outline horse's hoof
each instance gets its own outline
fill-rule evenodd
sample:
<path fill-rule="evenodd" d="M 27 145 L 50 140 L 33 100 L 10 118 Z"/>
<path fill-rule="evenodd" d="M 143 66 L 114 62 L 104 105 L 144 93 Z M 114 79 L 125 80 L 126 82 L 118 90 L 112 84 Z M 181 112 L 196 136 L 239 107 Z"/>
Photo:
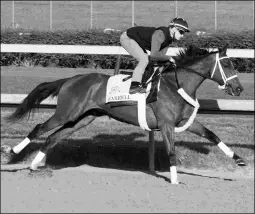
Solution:
<path fill-rule="evenodd" d="M 239 156 L 236 154 L 234 154 L 233 159 L 234 159 L 237 166 L 246 166 L 247 165 L 243 159 Z"/>
<path fill-rule="evenodd" d="M 33 172 L 40 171 L 36 168 L 30 168 L 32 167 L 29 168 L 30 172 Z"/>
<path fill-rule="evenodd" d="M 39 171 L 38 168 L 39 167 L 35 165 L 31 165 L 30 168 L 30 172 Z"/>
<path fill-rule="evenodd" d="M 1 153 L 10 154 L 14 153 L 11 147 L 7 145 L 2 145 L 1 148 Z"/>
<path fill-rule="evenodd" d="M 4 145 L 2 146 L 1 147 L 1 164 L 8 164 L 12 162 L 16 155 L 13 151 L 11 147 Z"/>
<path fill-rule="evenodd" d="M 235 159 L 236 165 L 241 166 L 246 166 L 247 165 L 243 159 L 241 158 L 240 158 L 236 160 Z"/>
<path fill-rule="evenodd" d="M 171 181 L 171 184 L 175 184 L 175 185 L 180 183 L 177 181 Z"/>
<path fill-rule="evenodd" d="M 51 177 L 53 176 L 53 172 L 49 167 L 45 166 L 46 167 L 39 167 L 39 170 L 37 167 L 36 169 L 32 167 L 32 169 L 30 166 L 30 169 L 29 176 L 34 177 Z"/>

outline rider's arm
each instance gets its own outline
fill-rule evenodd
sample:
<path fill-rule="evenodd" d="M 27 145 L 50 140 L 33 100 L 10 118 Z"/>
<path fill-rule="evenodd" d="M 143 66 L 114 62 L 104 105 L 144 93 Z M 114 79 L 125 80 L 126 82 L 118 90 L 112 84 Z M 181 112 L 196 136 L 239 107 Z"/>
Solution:
<path fill-rule="evenodd" d="M 169 47 L 166 47 L 160 51 L 163 55 L 166 55 L 167 51 Z"/>
<path fill-rule="evenodd" d="M 160 51 L 161 44 L 165 41 L 165 36 L 162 30 L 157 30 L 153 33 L 152 37 L 151 46 L 151 52 L 150 57 L 156 60 L 162 61 L 166 60 L 170 60 L 172 57 L 165 55 L 167 50 L 167 48 L 164 49 Z"/>

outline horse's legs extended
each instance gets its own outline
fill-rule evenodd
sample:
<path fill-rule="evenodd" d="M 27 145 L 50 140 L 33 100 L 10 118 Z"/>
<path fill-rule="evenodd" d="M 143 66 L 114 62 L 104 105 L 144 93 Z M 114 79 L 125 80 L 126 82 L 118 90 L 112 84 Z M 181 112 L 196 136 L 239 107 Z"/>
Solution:
<path fill-rule="evenodd" d="M 162 134 L 163 140 L 165 144 L 167 153 L 169 159 L 170 169 L 170 175 L 171 183 L 174 184 L 178 184 L 177 172 L 176 165 L 176 157 L 174 141 L 174 126 L 172 126 L 168 124 L 164 124 L 160 129 Z"/>
<path fill-rule="evenodd" d="M 73 122 L 69 122 L 65 124 L 59 129 L 49 136 L 44 144 L 41 148 L 37 155 L 32 162 L 31 165 L 30 169 L 32 170 L 36 170 L 38 166 L 43 159 L 46 155 L 49 149 L 56 145 L 59 141 L 66 138 L 79 129 L 91 123 L 96 117 L 97 116 L 91 115 L 81 119 L 80 118 Z"/>
<path fill-rule="evenodd" d="M 234 159 L 235 163 L 239 166 L 246 166 L 246 164 L 244 160 L 240 157 L 233 152 L 235 151 L 233 151 L 216 136 L 213 132 L 206 128 L 200 123 L 196 120 L 194 120 L 194 121 L 190 127 L 187 130 L 191 132 L 207 139 L 212 142 L 216 145 L 229 157 Z M 181 122 L 185 123 L 184 121 Z"/>
<path fill-rule="evenodd" d="M 60 123 L 62 123 L 59 117 L 55 114 L 49 119 L 45 122 L 41 124 L 37 124 L 34 128 L 28 135 L 24 140 L 17 145 L 12 148 L 12 152 L 13 152 L 16 154 L 20 153 L 32 140 L 41 135 L 63 124 Z"/>

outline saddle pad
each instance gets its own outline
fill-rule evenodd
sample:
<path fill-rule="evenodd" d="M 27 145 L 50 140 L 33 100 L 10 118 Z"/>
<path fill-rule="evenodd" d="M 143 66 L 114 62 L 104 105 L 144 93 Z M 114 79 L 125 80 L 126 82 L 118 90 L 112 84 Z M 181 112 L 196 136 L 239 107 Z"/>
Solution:
<path fill-rule="evenodd" d="M 137 104 L 137 100 L 135 99 L 134 94 L 129 94 L 129 90 L 131 82 L 131 78 L 130 75 L 124 74 L 120 74 L 112 76 L 111 76 L 108 80 L 106 91 L 106 104 L 110 105 L 110 107 L 113 107 L 127 105 L 133 105 Z M 146 103 L 150 103 L 156 101 L 157 99 L 158 92 L 160 87 L 160 78 L 158 74 L 159 71 L 155 69 L 153 73 L 150 78 L 145 82 L 149 83 L 147 85 L 145 96 L 146 99 Z"/>
<path fill-rule="evenodd" d="M 137 102 L 136 96 L 133 96 L 136 94 L 129 94 L 129 91 L 131 83 L 131 78 L 125 81 L 122 80 L 126 78 L 130 76 L 129 75 L 119 74 L 117 75 L 111 76 L 108 81 L 106 91 L 106 103 L 123 102 L 123 101 L 127 102 L 129 101 L 133 101 Z M 147 97 L 150 91 L 150 85 L 148 84 L 146 91 L 146 97 Z"/>
<path fill-rule="evenodd" d="M 147 87 L 147 92 L 142 94 L 135 94 L 129 95 L 129 90 L 131 82 L 131 78 L 123 82 L 122 80 L 130 76 L 128 75 L 119 74 L 114 76 L 110 77 L 108 81 L 106 93 L 106 104 L 111 102 L 111 107 L 113 107 L 112 104 L 114 102 L 120 103 L 121 102 L 127 102 L 127 101 L 131 102 L 135 102 L 136 105 L 137 103 L 138 116 L 138 120 L 140 127 L 144 130 L 150 130 L 147 124 L 146 117 L 146 96 L 148 96 L 150 89 L 149 84 Z M 128 105 L 130 104 L 125 104 Z"/>

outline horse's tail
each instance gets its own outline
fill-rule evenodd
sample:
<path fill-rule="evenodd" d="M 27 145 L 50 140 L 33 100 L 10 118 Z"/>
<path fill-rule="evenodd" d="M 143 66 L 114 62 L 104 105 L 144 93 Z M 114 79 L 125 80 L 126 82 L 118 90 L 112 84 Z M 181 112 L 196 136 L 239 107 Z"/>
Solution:
<path fill-rule="evenodd" d="M 22 120 L 28 113 L 28 119 L 29 119 L 31 111 L 39 108 L 39 104 L 45 99 L 51 95 L 53 97 L 57 96 L 62 86 L 69 78 L 64 78 L 66 79 L 62 79 L 51 82 L 47 82 L 39 84 L 37 87 L 32 90 L 24 100 L 20 103 L 15 112 L 5 118 L 6 122 L 14 122 L 20 120 Z"/>

